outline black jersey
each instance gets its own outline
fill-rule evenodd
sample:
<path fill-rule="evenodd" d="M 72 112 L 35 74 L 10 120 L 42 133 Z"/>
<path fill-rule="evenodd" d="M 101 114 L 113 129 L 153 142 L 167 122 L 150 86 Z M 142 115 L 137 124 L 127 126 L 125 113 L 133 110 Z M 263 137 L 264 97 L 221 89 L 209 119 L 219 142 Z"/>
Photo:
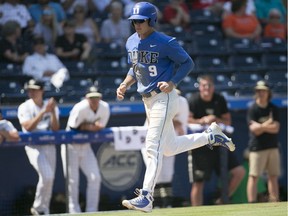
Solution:
<path fill-rule="evenodd" d="M 251 120 L 255 121 L 259 123 L 262 123 L 269 119 L 269 118 L 272 114 L 274 121 L 279 121 L 279 111 L 277 107 L 273 104 L 270 102 L 265 109 L 260 107 L 255 103 L 248 109 L 247 118 L 248 126 Z M 249 147 L 250 151 L 256 151 L 263 150 L 271 148 L 277 148 L 278 146 L 278 134 L 266 133 L 260 134 L 262 135 L 256 136 L 250 132 Z"/>

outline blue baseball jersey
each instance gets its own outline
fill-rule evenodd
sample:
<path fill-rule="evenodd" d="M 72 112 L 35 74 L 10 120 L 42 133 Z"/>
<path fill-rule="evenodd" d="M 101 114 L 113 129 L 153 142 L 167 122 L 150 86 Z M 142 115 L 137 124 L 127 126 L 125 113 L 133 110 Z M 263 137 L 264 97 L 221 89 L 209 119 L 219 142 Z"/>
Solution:
<path fill-rule="evenodd" d="M 137 33 L 137 32 L 130 36 L 127 41 L 126 46 L 128 54 L 128 62 L 133 65 L 127 74 L 132 75 L 137 82 L 138 89 L 136 90 L 141 94 L 150 92 L 157 89 L 157 83 L 161 81 L 172 81 L 176 85 L 193 69 L 194 64 L 191 58 L 182 47 L 178 43 L 175 38 L 166 35 L 156 31 L 155 31 L 146 38 L 141 40 Z M 180 65 L 175 73 L 175 65 Z"/>

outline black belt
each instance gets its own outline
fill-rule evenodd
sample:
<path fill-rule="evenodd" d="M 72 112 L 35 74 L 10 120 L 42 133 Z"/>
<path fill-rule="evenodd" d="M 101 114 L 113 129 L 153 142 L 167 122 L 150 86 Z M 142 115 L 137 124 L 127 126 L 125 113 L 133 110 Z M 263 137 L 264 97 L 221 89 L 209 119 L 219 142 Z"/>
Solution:
<path fill-rule="evenodd" d="M 161 92 L 161 90 L 160 89 L 156 89 L 152 91 L 151 92 L 142 94 L 142 97 L 146 98 L 150 98 L 150 97 L 155 95 Z"/>

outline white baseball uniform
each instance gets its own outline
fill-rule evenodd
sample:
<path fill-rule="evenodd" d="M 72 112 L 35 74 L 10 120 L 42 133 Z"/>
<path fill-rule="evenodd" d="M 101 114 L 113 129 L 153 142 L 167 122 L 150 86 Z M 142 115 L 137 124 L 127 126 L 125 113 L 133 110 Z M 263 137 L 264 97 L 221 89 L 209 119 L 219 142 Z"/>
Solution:
<path fill-rule="evenodd" d="M 34 203 L 33 202 L 33 207 L 40 212 L 44 212 L 45 214 L 49 214 L 50 199 L 51 199 L 56 166 L 56 150 L 55 145 L 44 145 L 26 145 L 25 148 L 26 153 L 31 164 L 34 168 L 38 174 L 39 178 L 37 185 Z M 37 106 L 31 98 L 23 103 L 18 107 L 18 117 L 20 124 L 29 120 L 35 117 L 47 104 L 48 100 L 43 100 L 43 107 Z M 45 113 L 44 115 L 33 131 L 32 132 L 49 131 L 51 127 L 51 113 Z M 58 121 L 59 119 L 59 111 L 58 107 L 55 107 L 55 111 Z M 22 128 L 22 132 L 28 132 L 23 126 Z"/>
<path fill-rule="evenodd" d="M 97 160 L 89 142 L 84 144 L 67 144 L 68 154 L 68 161 L 69 183 L 69 212 L 74 213 L 81 212 L 78 196 L 79 196 L 79 168 L 82 170 L 87 179 L 86 204 L 86 212 L 93 212 L 98 211 L 98 206 L 99 202 L 101 181 L 101 177 Z M 67 130 L 76 129 L 83 123 L 94 123 L 98 120 L 104 127 L 107 125 L 110 115 L 109 104 L 101 100 L 99 102 L 99 107 L 95 113 L 90 107 L 87 99 L 85 99 L 74 105 L 70 113 L 67 125 Z M 61 152 L 63 164 L 64 175 L 66 176 L 66 150 L 65 145 L 61 145 Z"/>
<path fill-rule="evenodd" d="M 174 172 L 174 167 L 175 157 L 174 155 L 169 157 L 163 156 L 162 167 L 157 180 L 157 183 L 171 183 L 172 181 L 173 176 Z M 187 129 L 189 114 L 189 106 L 186 98 L 182 96 L 179 96 L 179 107 L 181 107 L 181 111 L 180 109 L 174 118 L 174 120 L 175 120 L 179 121 L 184 132 L 184 134 L 187 134 Z M 145 149 L 141 150 L 145 164 L 147 163 L 147 154 Z"/>

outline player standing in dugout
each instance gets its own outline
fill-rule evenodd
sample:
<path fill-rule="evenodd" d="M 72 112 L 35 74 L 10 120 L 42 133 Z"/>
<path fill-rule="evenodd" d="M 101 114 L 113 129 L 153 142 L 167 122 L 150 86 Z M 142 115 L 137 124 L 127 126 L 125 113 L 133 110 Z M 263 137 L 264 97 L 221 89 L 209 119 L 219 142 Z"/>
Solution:
<path fill-rule="evenodd" d="M 153 207 L 153 194 L 156 182 L 161 170 L 163 155 L 170 156 L 207 145 L 210 149 L 213 146 L 223 146 L 231 151 L 235 151 L 235 146 L 232 141 L 224 134 L 216 123 L 212 123 L 205 132 L 180 136 L 176 136 L 173 125 L 173 119 L 178 110 L 178 96 L 175 88 L 194 67 L 194 62 L 184 49 L 180 46 L 176 39 L 158 32 L 154 29 L 157 19 L 157 9 L 153 4 L 146 2 L 138 2 L 132 9 L 131 16 L 128 18 L 136 31 L 134 34 L 129 37 L 126 44 L 126 48 L 128 52 L 128 61 L 132 65 L 125 78 L 116 91 L 118 100 L 123 100 L 126 90 L 137 81 L 137 90 L 142 96 L 149 124 L 147 132 L 146 141 L 145 145 L 148 157 L 147 165 L 142 189 L 136 189 L 135 193 L 137 197 L 130 200 L 123 200 L 122 204 L 129 209 L 139 210 L 145 212 L 151 212 Z M 174 72 L 174 65 L 179 65 L 175 74 Z"/>

